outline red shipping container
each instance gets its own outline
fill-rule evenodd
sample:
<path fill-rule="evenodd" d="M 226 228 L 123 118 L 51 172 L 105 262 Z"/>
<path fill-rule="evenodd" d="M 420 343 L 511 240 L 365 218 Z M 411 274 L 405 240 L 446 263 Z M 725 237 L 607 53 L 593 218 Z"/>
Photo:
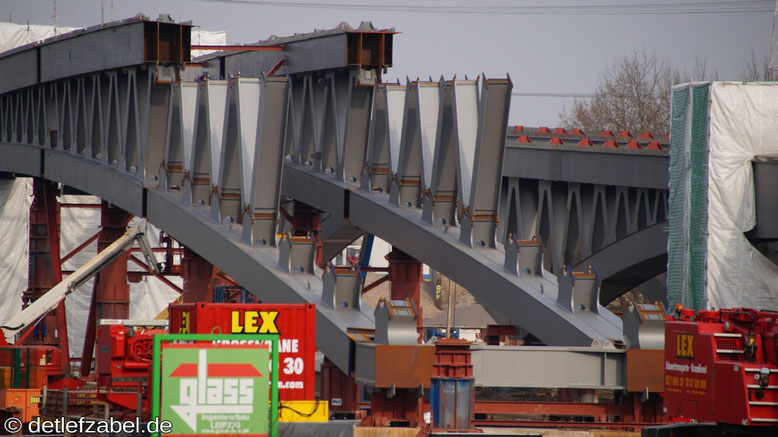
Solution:
<path fill-rule="evenodd" d="M 315 304 L 309 304 L 185 303 L 169 305 L 170 333 L 191 333 L 208 334 L 213 333 L 236 334 L 280 334 L 279 364 L 279 400 L 315 400 Z"/>

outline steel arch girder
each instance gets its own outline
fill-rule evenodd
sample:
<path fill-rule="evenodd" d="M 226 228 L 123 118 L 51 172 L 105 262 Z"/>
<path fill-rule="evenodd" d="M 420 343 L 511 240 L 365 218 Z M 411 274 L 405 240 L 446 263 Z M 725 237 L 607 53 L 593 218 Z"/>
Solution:
<path fill-rule="evenodd" d="M 503 254 L 494 249 L 471 248 L 459 243 L 459 229 L 451 227 L 444 233 L 443 228 L 427 224 L 422 221 L 420 209 L 390 206 L 387 194 L 368 194 L 321 174 L 312 173 L 294 164 L 286 163 L 283 176 L 282 193 L 333 215 L 349 220 L 351 224 L 366 232 L 376 235 L 446 275 L 470 291 L 500 323 L 517 324 L 531 332 L 547 344 L 563 346 L 588 346 L 594 344 L 608 344 L 621 337 L 621 325 L 618 317 L 610 313 L 601 315 L 589 312 L 568 312 L 556 303 L 556 282 L 553 277 L 526 276 L 514 277 L 503 269 Z M 540 291 L 546 289 L 547 295 Z"/>
<path fill-rule="evenodd" d="M 189 207 L 180 197 L 162 190 L 144 187 L 139 179 L 107 164 L 64 151 L 34 146 L 0 143 L 0 171 L 49 179 L 97 196 L 137 216 L 145 216 L 153 224 L 166 232 L 235 279 L 251 292 L 267 302 L 315 303 L 317 310 L 317 347 L 343 371 L 350 372 L 353 362 L 351 343 L 348 333 L 349 328 L 371 329 L 375 326 L 372 314 L 346 308 L 335 310 L 327 307 L 321 299 L 322 282 L 317 276 L 302 274 L 289 275 L 278 268 L 278 250 L 271 246 L 251 247 L 240 239 L 240 232 L 232 231 L 211 219 L 207 208 Z"/>
<path fill-rule="evenodd" d="M 637 231 L 608 245 L 581 261 L 573 267 L 573 271 L 581 271 L 591 265 L 596 267 L 603 283 L 600 299 L 603 306 L 633 288 L 666 271 L 667 257 L 668 221 L 663 221 Z"/>

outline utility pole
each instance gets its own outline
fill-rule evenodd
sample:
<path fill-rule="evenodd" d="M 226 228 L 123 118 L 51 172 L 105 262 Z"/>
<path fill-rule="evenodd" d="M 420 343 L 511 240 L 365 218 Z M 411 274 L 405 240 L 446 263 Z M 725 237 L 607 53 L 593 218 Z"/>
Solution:
<path fill-rule="evenodd" d="M 775 63 L 778 62 L 778 58 L 776 55 L 776 50 L 778 50 L 778 45 L 776 39 L 776 22 L 778 19 L 778 0 L 776 0 L 776 6 L 774 14 L 774 18 L 772 31 L 770 51 L 769 64 L 767 74 L 767 80 L 774 80 L 774 78 L 778 78 L 778 65 Z"/>
<path fill-rule="evenodd" d="M 56 34 L 57 20 L 57 1 L 55 0 L 53 0 L 53 24 L 55 28 L 55 32 Z"/>
<path fill-rule="evenodd" d="M 456 284 L 454 285 L 455 289 L 452 293 L 451 284 L 453 281 L 449 278 L 448 295 L 447 313 L 446 326 L 446 331 L 445 338 L 451 338 L 451 329 L 454 324 L 454 316 L 456 296 Z"/>

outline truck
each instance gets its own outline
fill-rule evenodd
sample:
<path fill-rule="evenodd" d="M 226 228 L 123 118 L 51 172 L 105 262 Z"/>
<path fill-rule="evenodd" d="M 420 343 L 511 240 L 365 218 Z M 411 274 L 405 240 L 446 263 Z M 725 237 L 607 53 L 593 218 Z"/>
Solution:
<path fill-rule="evenodd" d="M 665 325 L 664 376 L 664 406 L 668 415 L 677 424 L 644 430 L 645 436 L 740 435 L 778 435 L 778 312 L 739 308 L 723 309 L 712 311 L 685 309 L 679 306 L 673 315 L 669 316 Z"/>

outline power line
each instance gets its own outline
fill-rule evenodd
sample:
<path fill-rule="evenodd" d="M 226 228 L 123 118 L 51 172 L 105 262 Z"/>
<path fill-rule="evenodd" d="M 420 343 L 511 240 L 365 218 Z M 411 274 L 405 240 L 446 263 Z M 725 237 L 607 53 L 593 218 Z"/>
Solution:
<path fill-rule="evenodd" d="M 512 92 L 511 94 L 512 96 L 533 97 L 541 97 L 564 98 L 591 98 L 595 96 L 593 93 L 564 93 L 540 92 L 536 93 L 528 92 Z"/>
<path fill-rule="evenodd" d="M 672 3 L 589 5 L 513 6 L 441 6 L 405 4 L 401 5 L 350 4 L 340 3 L 319 3 L 291 1 L 245 0 L 194 0 L 221 3 L 228 3 L 276 7 L 367 11 L 460 14 L 515 15 L 672 15 L 695 14 L 746 13 L 774 12 L 774 2 L 770 0 L 711 1 Z"/>

